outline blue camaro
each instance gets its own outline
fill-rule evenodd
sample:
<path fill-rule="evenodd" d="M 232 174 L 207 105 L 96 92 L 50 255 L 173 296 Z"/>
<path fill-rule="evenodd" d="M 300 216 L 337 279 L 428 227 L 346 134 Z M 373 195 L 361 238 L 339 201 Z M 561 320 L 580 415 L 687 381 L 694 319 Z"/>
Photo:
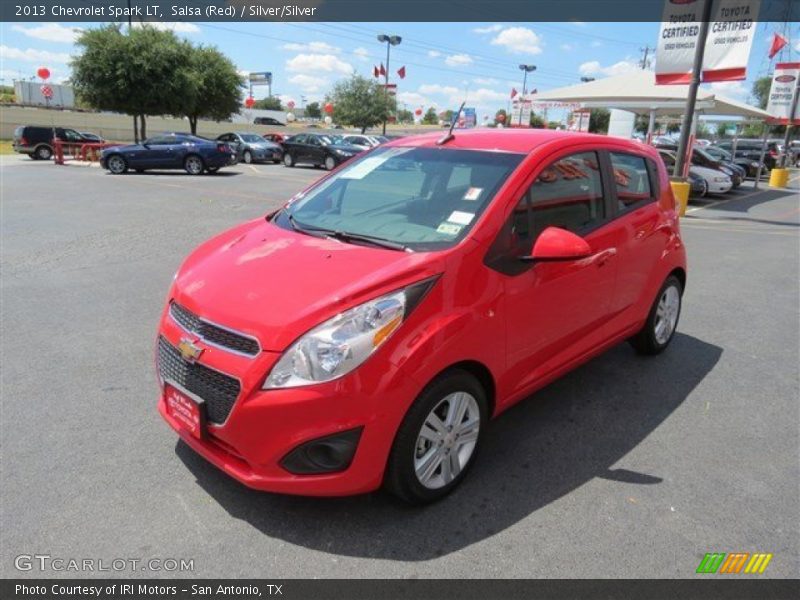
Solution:
<path fill-rule="evenodd" d="M 140 172 L 150 169 L 183 169 L 191 175 L 198 175 L 206 171 L 212 173 L 224 166 L 237 163 L 235 151 L 226 143 L 211 140 L 187 134 L 174 133 L 160 135 L 150 138 L 139 144 L 109 147 L 101 151 L 100 164 L 114 174 L 124 174 L 129 168 Z"/>

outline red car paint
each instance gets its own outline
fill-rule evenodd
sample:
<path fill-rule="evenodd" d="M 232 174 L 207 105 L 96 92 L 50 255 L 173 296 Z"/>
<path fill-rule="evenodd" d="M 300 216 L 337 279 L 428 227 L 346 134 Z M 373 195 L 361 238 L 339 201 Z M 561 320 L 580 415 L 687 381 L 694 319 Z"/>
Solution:
<path fill-rule="evenodd" d="M 180 267 L 168 297 L 201 317 L 257 339 L 261 349 L 253 359 L 195 340 L 200 364 L 240 379 L 241 391 L 226 422 L 209 428 L 203 439 L 195 438 L 168 413 L 162 387 L 159 411 L 187 444 L 223 471 L 248 486 L 262 490 L 305 495 L 347 495 L 375 490 L 381 485 L 394 436 L 409 407 L 429 381 L 453 365 L 463 365 L 480 376 L 488 389 L 493 417 L 561 375 L 632 335 L 643 326 L 658 290 L 672 272 L 685 281 L 686 259 L 668 176 L 655 148 L 610 137 L 542 130 L 479 130 L 459 133 L 440 150 L 444 153 L 452 148 L 523 153 L 527 156 L 506 180 L 466 237 L 448 249 L 432 252 L 402 252 L 307 236 L 278 226 L 262 218 L 238 226 L 202 244 Z M 518 275 L 506 275 L 484 264 L 487 253 L 527 187 L 556 159 L 581 151 L 613 151 L 651 159 L 659 197 L 602 224 L 581 238 L 539 236 L 540 251 L 557 251 L 566 243 L 580 258 L 571 261 L 541 262 Z M 363 302 L 436 275 L 439 279 L 400 327 L 375 353 L 351 373 L 330 382 L 285 389 L 260 389 L 274 364 L 296 339 L 324 321 Z M 346 470 L 330 474 L 292 475 L 280 465 L 281 458 L 304 441 L 363 426 L 354 459 Z M 158 333 L 176 347 L 186 335 L 165 307 Z M 396 140 L 382 147 L 435 147 L 440 133 Z"/>

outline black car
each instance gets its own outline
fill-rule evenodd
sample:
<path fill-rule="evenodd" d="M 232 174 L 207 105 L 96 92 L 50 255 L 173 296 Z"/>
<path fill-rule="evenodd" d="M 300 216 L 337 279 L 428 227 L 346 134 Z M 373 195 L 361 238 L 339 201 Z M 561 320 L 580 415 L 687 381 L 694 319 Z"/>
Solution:
<path fill-rule="evenodd" d="M 15 152 L 29 155 L 33 160 L 50 160 L 54 154 L 53 139 L 57 138 L 69 144 L 77 145 L 97 141 L 88 137 L 73 129 L 60 127 L 34 126 L 29 125 L 17 127 L 14 132 L 12 146 Z"/>
<path fill-rule="evenodd" d="M 218 141 L 227 143 L 236 153 L 239 161 L 249 164 L 255 162 L 272 162 L 277 163 L 281 162 L 283 155 L 283 150 L 279 144 L 267 140 L 258 134 L 246 132 L 232 132 L 221 135 L 216 138 Z"/>
<path fill-rule="evenodd" d="M 703 150 L 716 159 L 728 163 L 732 163 L 741 168 L 744 172 L 746 177 L 755 177 L 758 171 L 759 165 L 762 165 L 762 171 L 764 171 L 764 165 L 757 160 L 759 159 L 752 160 L 745 157 L 734 158 L 730 152 L 719 146 L 715 145 L 703 147 Z"/>
<path fill-rule="evenodd" d="M 212 173 L 222 167 L 236 162 L 236 155 L 232 148 L 226 143 L 187 134 L 171 133 L 154 136 L 141 143 L 122 146 L 115 146 L 102 150 L 99 163 L 113 174 L 123 174 L 130 168 L 140 172 L 150 169 L 183 169 L 191 175 L 201 175 L 204 171 Z"/>
<path fill-rule="evenodd" d="M 281 122 L 277 119 L 270 117 L 256 117 L 254 120 L 254 124 L 261 125 L 284 126 L 287 124 Z"/>
<path fill-rule="evenodd" d="M 759 161 L 761 156 L 763 141 L 758 139 L 739 139 L 736 144 L 735 158 L 746 158 L 755 161 Z M 773 141 L 768 141 L 764 155 L 764 164 L 768 170 L 775 168 L 780 153 L 778 143 Z M 733 141 L 723 141 L 716 145 L 732 154 Z"/>
<path fill-rule="evenodd" d="M 287 167 L 293 167 L 297 164 L 306 163 L 316 166 L 323 166 L 328 170 L 332 170 L 341 163 L 348 160 L 362 151 L 359 147 L 343 143 L 338 136 L 321 134 L 301 133 L 286 139 L 283 143 L 284 153 L 283 157 L 284 163 Z"/>
<path fill-rule="evenodd" d="M 721 171 L 730 177 L 734 188 L 739 187 L 743 181 L 745 175 L 745 171 L 736 165 L 732 163 L 717 159 L 703 148 L 694 147 L 692 153 L 692 165 L 714 169 Z"/>

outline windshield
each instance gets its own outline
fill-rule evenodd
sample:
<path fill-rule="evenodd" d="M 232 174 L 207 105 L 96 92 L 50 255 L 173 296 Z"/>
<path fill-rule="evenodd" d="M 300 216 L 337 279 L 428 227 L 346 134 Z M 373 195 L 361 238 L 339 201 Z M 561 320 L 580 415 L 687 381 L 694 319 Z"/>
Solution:
<path fill-rule="evenodd" d="M 264 143 L 265 139 L 260 136 L 253 134 L 241 134 L 240 136 L 242 140 L 248 143 Z"/>
<path fill-rule="evenodd" d="M 276 224 L 287 229 L 324 230 L 383 238 L 414 250 L 436 250 L 449 247 L 464 237 L 509 175 L 519 164 L 525 155 L 519 154 L 438 148 L 379 148 L 354 161 L 288 205 L 275 219 Z"/>
<path fill-rule="evenodd" d="M 728 161 L 731 159 L 731 155 L 723 149 L 716 147 L 709 147 L 704 150 L 714 158 Z"/>
<path fill-rule="evenodd" d="M 317 138 L 325 145 L 338 144 L 342 143 L 342 136 L 334 135 L 321 135 Z"/>

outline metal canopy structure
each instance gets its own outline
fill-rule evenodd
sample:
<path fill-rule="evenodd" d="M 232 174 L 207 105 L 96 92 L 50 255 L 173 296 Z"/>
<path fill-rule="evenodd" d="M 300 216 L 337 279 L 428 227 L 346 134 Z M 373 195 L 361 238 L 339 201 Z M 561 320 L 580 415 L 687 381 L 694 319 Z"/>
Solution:
<path fill-rule="evenodd" d="M 643 115 L 665 116 L 682 114 L 684 112 L 689 85 L 656 85 L 654 72 L 643 70 L 617 76 L 593 80 L 589 82 L 560 88 L 538 94 L 533 98 L 534 102 L 560 102 L 577 104 L 584 108 L 614 108 L 628 111 Z M 708 91 L 701 88 L 697 96 L 697 112 L 708 115 L 764 119 L 770 117 L 767 112 L 759 108 Z"/>

